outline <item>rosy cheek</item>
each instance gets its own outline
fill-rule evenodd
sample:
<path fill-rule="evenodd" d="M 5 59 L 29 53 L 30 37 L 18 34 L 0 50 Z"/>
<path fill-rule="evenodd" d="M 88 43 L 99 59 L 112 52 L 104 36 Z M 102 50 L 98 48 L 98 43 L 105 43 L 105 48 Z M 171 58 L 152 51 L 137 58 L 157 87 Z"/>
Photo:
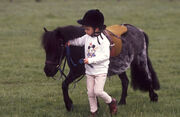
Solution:
<path fill-rule="evenodd" d="M 87 31 L 86 34 L 90 35 L 89 31 L 88 33 Z"/>
<path fill-rule="evenodd" d="M 89 33 L 86 29 L 85 32 L 86 34 L 90 34 Z"/>

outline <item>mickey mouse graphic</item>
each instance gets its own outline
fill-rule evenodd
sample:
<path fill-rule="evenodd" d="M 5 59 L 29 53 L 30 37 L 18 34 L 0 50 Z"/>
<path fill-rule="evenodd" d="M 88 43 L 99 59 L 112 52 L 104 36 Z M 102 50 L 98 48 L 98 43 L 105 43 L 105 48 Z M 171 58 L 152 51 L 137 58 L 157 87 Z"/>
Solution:
<path fill-rule="evenodd" d="M 88 53 L 87 54 L 88 58 L 91 58 L 96 56 L 96 54 L 95 53 L 97 48 L 94 44 L 90 43 L 88 47 Z"/>

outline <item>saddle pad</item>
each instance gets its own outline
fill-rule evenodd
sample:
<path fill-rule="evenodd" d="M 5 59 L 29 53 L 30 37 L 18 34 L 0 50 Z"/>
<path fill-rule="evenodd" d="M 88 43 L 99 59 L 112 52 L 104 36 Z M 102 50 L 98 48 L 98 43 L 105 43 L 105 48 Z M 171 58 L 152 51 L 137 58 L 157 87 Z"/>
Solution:
<path fill-rule="evenodd" d="M 111 46 L 110 56 L 113 57 L 118 56 L 120 53 L 122 49 L 122 40 L 120 39 L 121 35 L 127 32 L 127 27 L 123 25 L 111 25 L 113 26 L 109 26 L 105 29 L 108 31 L 106 31 L 108 35 L 108 36 L 110 39 L 110 40 L 113 44 L 112 48 Z"/>

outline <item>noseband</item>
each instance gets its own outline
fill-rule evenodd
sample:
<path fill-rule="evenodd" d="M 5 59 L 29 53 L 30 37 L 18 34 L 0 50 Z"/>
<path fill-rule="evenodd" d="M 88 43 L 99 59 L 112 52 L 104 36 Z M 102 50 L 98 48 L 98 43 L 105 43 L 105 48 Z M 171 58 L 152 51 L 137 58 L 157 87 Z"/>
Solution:
<path fill-rule="evenodd" d="M 58 65 L 58 63 L 52 62 L 54 61 L 46 60 L 45 64 Z"/>

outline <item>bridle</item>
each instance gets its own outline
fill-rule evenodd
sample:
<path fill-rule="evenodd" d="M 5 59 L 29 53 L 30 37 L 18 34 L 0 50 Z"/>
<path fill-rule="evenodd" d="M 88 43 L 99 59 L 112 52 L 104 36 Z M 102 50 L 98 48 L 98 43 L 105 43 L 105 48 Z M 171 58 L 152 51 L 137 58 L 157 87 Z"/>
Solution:
<path fill-rule="evenodd" d="M 63 75 L 66 79 L 67 77 L 67 76 L 64 72 L 66 64 L 67 61 L 68 63 L 73 65 L 75 67 L 79 64 L 83 64 L 84 62 L 83 63 L 83 58 L 80 59 L 78 63 L 74 63 L 74 62 L 71 57 L 70 54 L 70 50 L 69 46 L 63 45 L 63 41 L 61 39 L 61 46 L 60 44 L 61 49 L 61 53 L 63 53 L 65 48 L 66 48 L 66 56 L 63 64 L 63 68 L 61 70 L 61 63 L 63 58 L 63 54 L 59 54 L 61 55 L 59 59 L 59 62 L 58 63 L 48 60 L 46 60 L 45 64 L 55 65 L 58 71 L 59 69 L 60 73 L 61 74 L 59 79 L 62 78 Z M 77 81 L 74 81 L 74 83 L 76 83 L 80 81 L 84 76 L 83 74 Z M 90 64 L 88 64 L 89 66 L 93 68 L 94 67 Z M 52 77 L 55 81 L 57 79 L 53 77 Z"/>
<path fill-rule="evenodd" d="M 45 64 L 48 64 L 56 66 L 56 69 L 60 71 L 60 75 L 61 74 L 59 79 L 62 78 L 63 75 L 66 79 L 67 77 L 64 72 L 66 64 L 66 60 L 67 62 L 66 58 L 65 58 L 62 70 L 61 67 L 61 63 L 63 58 L 63 54 L 65 47 L 65 45 L 63 45 L 63 41 L 61 40 L 60 39 L 61 43 L 60 47 L 61 49 L 61 53 L 63 53 L 59 55 L 61 55 L 58 62 L 55 62 L 48 60 L 45 61 Z M 53 76 L 52 78 L 55 80 L 56 80 Z"/>

